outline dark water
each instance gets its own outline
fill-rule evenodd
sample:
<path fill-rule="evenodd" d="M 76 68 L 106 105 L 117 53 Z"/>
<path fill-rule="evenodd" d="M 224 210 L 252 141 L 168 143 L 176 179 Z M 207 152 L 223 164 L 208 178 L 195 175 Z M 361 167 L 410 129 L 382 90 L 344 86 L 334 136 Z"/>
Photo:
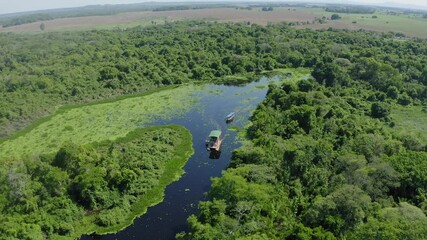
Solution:
<path fill-rule="evenodd" d="M 177 181 L 172 183 L 166 188 L 164 201 L 158 205 L 148 208 L 147 213 L 136 219 L 131 226 L 115 234 L 96 236 L 83 236 L 81 240 L 100 239 L 104 240 L 117 239 L 125 240 L 130 239 L 173 239 L 178 232 L 188 230 L 186 220 L 192 214 L 197 214 L 197 206 L 198 202 L 205 199 L 205 194 L 210 188 L 212 177 L 219 177 L 230 162 L 232 151 L 240 146 L 236 138 L 237 132 L 230 130 L 230 127 L 243 128 L 247 122 L 252 110 L 265 98 L 268 82 L 267 78 L 263 78 L 259 81 L 243 86 L 206 85 L 192 96 L 197 102 L 193 109 L 179 117 L 173 119 L 156 121 L 151 125 L 177 124 L 185 126 L 193 135 L 193 146 L 195 151 L 184 167 L 186 173 Z M 222 144 L 221 153 L 218 159 L 209 158 L 210 153 L 206 151 L 204 143 L 210 131 L 216 129 L 221 129 L 225 136 Z M 236 117 L 232 123 L 226 124 L 225 117 L 229 112 L 236 112 Z"/>

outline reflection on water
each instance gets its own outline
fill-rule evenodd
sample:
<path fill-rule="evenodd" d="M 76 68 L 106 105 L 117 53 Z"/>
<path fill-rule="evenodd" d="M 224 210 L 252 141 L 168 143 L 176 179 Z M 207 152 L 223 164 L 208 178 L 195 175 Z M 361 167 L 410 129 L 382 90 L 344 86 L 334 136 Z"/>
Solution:
<path fill-rule="evenodd" d="M 220 177 L 221 173 L 229 164 L 233 150 L 241 145 L 236 140 L 237 132 L 228 129 L 243 129 L 251 113 L 255 108 L 265 97 L 268 88 L 260 87 L 269 84 L 265 77 L 260 80 L 244 86 L 206 85 L 197 90 L 193 97 L 196 103 L 191 110 L 179 117 L 172 119 L 154 121 L 151 125 L 177 124 L 185 126 L 193 134 L 193 145 L 195 152 L 184 167 L 186 173 L 177 181 L 171 184 L 166 188 L 164 201 L 159 204 L 148 209 L 146 214 L 136 219 L 132 225 L 116 234 L 112 234 L 101 236 L 83 236 L 83 240 L 94 239 L 100 240 L 119 239 L 173 239 L 176 233 L 187 230 L 186 220 L 192 214 L 197 214 L 197 203 L 206 199 L 204 193 L 209 190 L 212 177 Z M 224 136 L 220 152 L 206 151 L 205 140 L 210 131 L 216 129 L 220 129 Z M 227 124 L 224 118 L 231 112 L 236 112 L 235 119 Z"/>
<path fill-rule="evenodd" d="M 217 151 L 214 150 L 210 151 L 209 156 L 210 159 L 219 159 L 221 155 L 221 151 Z"/>

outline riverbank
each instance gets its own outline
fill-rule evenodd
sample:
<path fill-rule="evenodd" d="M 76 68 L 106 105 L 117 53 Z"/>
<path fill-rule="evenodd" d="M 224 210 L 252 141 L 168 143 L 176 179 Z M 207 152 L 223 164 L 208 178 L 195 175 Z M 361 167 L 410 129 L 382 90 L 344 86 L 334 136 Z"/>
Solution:
<path fill-rule="evenodd" d="M 249 114 L 264 97 L 270 79 L 262 78 L 261 80 L 242 87 L 208 84 L 201 86 L 187 85 L 154 93 L 147 96 L 129 98 L 118 101 L 74 108 L 54 116 L 48 121 L 43 123 L 22 137 L 15 139 L 14 145 L 9 142 L 9 147 L 15 151 L 32 150 L 32 156 L 36 156 L 33 150 L 44 151 L 39 147 L 44 145 L 48 151 L 57 151 L 62 144 L 70 140 L 79 145 L 91 142 L 102 142 L 106 140 L 110 142 L 118 141 L 129 131 L 149 125 L 180 124 L 191 130 L 191 134 L 198 135 L 194 142 L 204 142 L 206 129 L 221 128 L 226 129 L 233 126 L 242 128 Z M 83 233 L 94 233 L 99 234 L 114 233 L 132 224 L 133 220 L 147 211 L 147 207 L 155 205 L 163 201 L 163 191 L 168 184 L 182 175 L 172 170 L 167 178 L 156 184 L 161 184 L 157 190 L 153 190 L 153 198 L 142 200 L 133 207 L 128 218 L 122 219 L 120 223 L 109 226 L 96 226 L 90 223 L 96 221 L 99 215 L 86 215 L 78 227 L 64 226 L 58 227 L 67 235 L 79 236 Z M 206 168 L 203 178 L 204 185 L 202 185 L 200 176 L 192 177 L 192 181 L 197 178 L 197 186 L 188 185 L 183 189 L 191 189 L 191 191 L 184 191 L 186 195 L 193 194 L 196 199 L 191 201 L 191 204 L 195 204 L 210 185 L 209 177 L 218 175 L 228 164 L 228 160 L 218 162 L 218 170 L 212 173 L 212 169 Z M 222 118 L 231 111 L 240 112 L 232 125 L 227 125 Z M 230 159 L 232 150 L 237 146 L 229 142 L 224 145 L 223 158 Z M 208 158 L 204 146 L 194 163 L 199 164 L 201 159 Z M 187 172 L 192 171 L 197 175 L 201 169 L 198 165 L 197 170 L 192 167 L 188 167 Z M 22 162 L 16 157 L 10 157 L 10 162 Z M 185 213 L 180 222 L 184 223 L 189 213 Z M 174 199 L 179 204 L 186 202 L 181 199 Z M 234 141 L 231 137 L 227 134 L 227 141 Z M 46 145 L 55 141 L 56 146 Z M 174 210 L 169 209 L 163 212 L 170 213 Z M 174 231 L 171 227 L 166 232 Z M 217 105 L 223 106 L 218 110 Z M 207 166 L 212 163 L 206 162 Z M 46 131 L 50 131 L 46 136 Z M 185 161 L 181 166 L 185 165 Z M 166 107 L 159 111 L 164 106 Z"/>
<path fill-rule="evenodd" d="M 116 138 L 125 136 L 128 132 L 144 126 L 156 119 L 165 119 L 177 116 L 190 109 L 199 99 L 192 95 L 197 88 L 195 84 L 185 84 L 155 89 L 141 94 L 121 96 L 113 99 L 107 99 L 95 102 L 74 105 L 62 106 L 53 114 L 35 121 L 31 126 L 20 131 L 7 138 L 0 140 L 0 157 L 6 158 L 37 155 L 57 151 L 63 142 L 71 141 L 77 144 L 82 144 L 107 140 L 112 140 Z M 310 77 L 310 69 L 305 68 L 291 69 L 287 68 L 263 72 L 262 75 L 282 74 L 285 81 Z M 259 74 L 251 76 L 242 74 L 225 77 L 222 84 L 229 85 L 251 81 Z M 209 82 L 202 82 L 203 85 Z M 232 79 L 242 79 L 238 81 Z"/>
<path fill-rule="evenodd" d="M 86 216 L 81 222 L 80 226 L 81 228 L 76 231 L 81 232 L 72 237 L 75 239 L 84 234 L 97 234 L 102 235 L 104 234 L 115 233 L 127 227 L 133 223 L 136 218 L 144 214 L 148 208 L 157 204 L 163 201 L 165 188 L 170 184 L 180 178 L 185 171 L 182 169 L 189 158 L 194 152 L 191 133 L 184 127 L 176 125 L 169 125 L 171 126 L 148 127 L 138 131 L 140 132 L 151 131 L 156 129 L 167 128 L 173 129 L 175 131 L 182 137 L 181 142 L 175 149 L 173 153 L 173 158 L 166 163 L 164 173 L 160 178 L 158 184 L 151 189 L 131 206 L 131 211 L 126 219 L 122 223 L 112 226 L 104 227 L 94 224 L 97 216 L 93 215 Z M 117 142 L 122 142 L 127 141 L 134 137 L 137 133 L 133 132 L 124 138 L 118 140 Z M 102 144 L 107 146 L 108 142 Z"/>
<path fill-rule="evenodd" d="M 211 187 L 211 178 L 221 176 L 221 172 L 228 166 L 233 150 L 240 146 L 240 142 L 234 129 L 242 129 L 246 123 L 251 113 L 264 98 L 266 94 L 268 83 L 281 81 L 278 77 L 270 78 L 263 77 L 258 80 L 243 86 L 206 84 L 197 88 L 194 94 L 199 101 L 193 105 L 192 109 L 183 115 L 176 118 L 156 121 L 150 124 L 156 125 L 173 124 L 179 124 L 189 129 L 192 135 L 195 153 L 190 158 L 184 167 L 186 173 L 177 181 L 172 183 L 166 188 L 164 200 L 155 206 L 149 208 L 147 212 L 135 220 L 133 224 L 127 228 L 114 234 L 87 236 L 80 238 L 84 240 L 90 240 L 141 239 L 141 235 L 145 239 L 173 239 L 176 233 L 186 230 L 188 216 L 197 213 L 197 203 L 205 198 L 205 192 Z M 204 142 L 211 129 L 221 129 L 224 134 L 224 140 L 219 158 L 212 159 L 206 150 Z M 229 112 L 235 112 L 236 116 L 233 122 L 227 124 L 224 118 Z"/>
<path fill-rule="evenodd" d="M 101 234 L 116 232 L 132 224 L 135 218 L 145 213 L 148 207 L 155 205 L 162 201 L 166 186 L 178 179 L 184 173 L 183 168 L 188 159 L 194 152 L 191 133 L 184 127 L 175 125 L 141 128 L 129 133 L 125 136 L 114 140 L 82 145 L 78 145 L 71 143 L 64 144 L 57 153 L 46 155 L 36 158 L 28 158 L 16 159 L 14 165 L 6 165 L 0 172 L 0 207 L 2 211 L 0 231 L 0 235 L 9 239 L 75 239 L 84 234 L 96 233 Z"/>

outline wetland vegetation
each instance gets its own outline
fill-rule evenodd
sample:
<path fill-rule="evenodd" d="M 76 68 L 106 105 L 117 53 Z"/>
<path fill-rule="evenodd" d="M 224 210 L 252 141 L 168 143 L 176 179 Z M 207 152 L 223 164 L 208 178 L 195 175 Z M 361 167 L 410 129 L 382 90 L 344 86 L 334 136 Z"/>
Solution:
<path fill-rule="evenodd" d="M 0 34 L 0 133 L 3 139 L 0 143 L 0 223 L 0 235 L 10 239 L 75 238 L 83 234 L 115 232 L 128 225 L 149 206 L 161 201 L 165 186 L 182 174 L 181 168 L 192 152 L 191 134 L 182 127 L 174 126 L 144 128 L 149 121 L 178 115 L 195 104 L 193 83 L 241 83 L 251 81 L 258 74 L 280 74 L 283 81 L 269 85 L 266 99 L 255 110 L 245 131 L 247 142 L 234 152 L 231 164 L 222 177 L 213 179 L 207 201 L 199 203 L 199 214 L 189 217 L 189 230 L 177 236 L 184 239 L 229 239 L 244 238 L 279 239 L 427 239 L 426 129 L 427 41 L 420 39 L 403 38 L 394 34 L 363 31 L 294 29 L 283 23 L 264 26 L 247 23 L 220 23 L 201 21 L 181 21 L 156 26 L 74 32 L 49 32 L 41 34 Z M 49 116 L 24 131 L 18 131 L 44 116 Z M 303 76 L 310 72 L 312 77 L 289 81 L 291 76 Z M 154 90 L 167 86 L 181 86 L 157 92 Z M 84 105 L 71 108 L 59 108 L 79 103 Z M 101 104 L 90 104 L 103 99 L 108 101 Z M 124 98 L 129 94 L 143 94 L 129 98 Z M 297 71 L 283 70 L 303 67 Z M 120 101 L 109 101 L 121 96 Z"/>
<path fill-rule="evenodd" d="M 158 203 L 162 200 L 165 187 L 180 176 L 183 172 L 182 168 L 193 151 L 192 146 L 191 135 L 185 128 L 178 126 L 142 128 L 129 133 L 124 137 L 111 141 L 106 141 L 89 144 L 79 145 L 72 143 L 64 143 L 60 149 L 53 154 L 45 154 L 38 157 L 15 159 L 5 165 L 0 171 L 1 183 L 0 206 L 3 210 L 0 219 L 2 223 L 0 230 L 1 236 L 10 239 L 73 239 L 83 234 L 95 232 L 99 234 L 117 231 L 131 224 L 136 217 L 144 213 L 148 207 Z"/>
<path fill-rule="evenodd" d="M 196 101 L 196 97 L 191 97 L 196 87 L 191 85 L 186 85 L 178 88 L 168 89 L 139 96 L 130 97 L 104 103 L 77 106 L 65 108 L 28 129 L 24 132 L 4 141 L 0 150 L 0 156 L 4 158 L 13 156 L 17 157 L 39 155 L 43 153 L 56 152 L 65 142 L 70 141 L 76 144 L 82 144 L 107 140 L 113 140 L 116 138 L 125 136 L 130 132 L 136 129 L 145 126 L 156 119 L 167 119 L 181 114 L 189 110 Z"/>

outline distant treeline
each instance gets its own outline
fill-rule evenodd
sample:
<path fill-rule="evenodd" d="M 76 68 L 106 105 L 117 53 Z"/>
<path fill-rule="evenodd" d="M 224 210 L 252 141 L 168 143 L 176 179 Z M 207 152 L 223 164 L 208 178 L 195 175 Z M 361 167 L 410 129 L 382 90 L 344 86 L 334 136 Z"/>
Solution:
<path fill-rule="evenodd" d="M 343 13 L 351 13 L 366 14 L 370 14 L 375 13 L 375 9 L 367 7 L 359 6 L 331 6 L 333 7 L 328 7 L 324 10 L 328 12 Z"/>
<path fill-rule="evenodd" d="M 165 6 L 153 9 L 153 11 L 169 11 L 182 10 L 199 9 L 202 7 L 195 7 L 188 5 L 183 5 L 181 6 Z"/>
<path fill-rule="evenodd" d="M 231 7 L 235 8 L 234 4 L 233 6 L 228 4 L 212 4 L 200 3 L 202 4 L 198 4 L 180 5 L 172 5 L 162 6 L 152 9 L 152 11 L 173 11 L 186 10 L 197 9 L 216 8 Z"/>
<path fill-rule="evenodd" d="M 8 27 L 13 26 L 40 21 L 52 20 L 53 18 L 51 15 L 47 14 L 39 13 L 35 13 L 37 14 L 32 14 L 19 17 L 9 18 L 4 20 L 0 22 L 3 27 Z"/>
<path fill-rule="evenodd" d="M 223 4 L 199 3 L 190 5 L 186 3 L 141 3 L 137 4 L 104 5 L 92 5 L 83 7 L 36 11 L 37 12 L 29 12 L 10 14 L 0 16 L 0 24 L 4 27 L 9 27 L 24 24 L 41 21 L 51 20 L 61 18 L 92 16 L 100 16 L 113 15 L 126 12 L 149 11 L 162 11 L 181 10 L 224 7 L 234 7 L 234 6 Z"/>
<path fill-rule="evenodd" d="M 3 27 L 7 27 L 40 21 L 53 20 L 53 19 L 73 17 L 93 16 L 112 15 L 124 12 L 131 12 L 138 11 L 151 10 L 149 4 L 129 4 L 127 5 L 98 5 L 88 6 L 76 8 L 69 8 L 50 10 L 46 10 L 34 12 L 21 13 L 11 14 L 0 16 L 0 23 Z"/>
<path fill-rule="evenodd" d="M 254 8 L 256 7 L 260 8 L 267 7 L 307 7 L 307 4 L 303 3 L 267 3 L 269 4 L 264 3 L 262 4 L 250 4 L 249 6 Z M 311 4 L 310 7 L 312 6 Z"/>

